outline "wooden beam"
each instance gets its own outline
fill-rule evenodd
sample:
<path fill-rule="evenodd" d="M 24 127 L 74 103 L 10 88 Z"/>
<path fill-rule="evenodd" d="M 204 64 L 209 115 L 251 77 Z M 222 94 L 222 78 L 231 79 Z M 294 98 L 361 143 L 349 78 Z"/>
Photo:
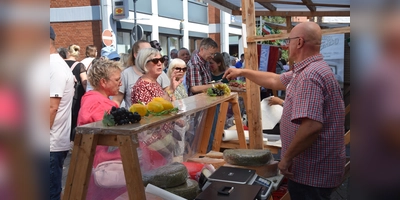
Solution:
<path fill-rule="evenodd" d="M 247 107 L 247 111 L 249 130 L 249 145 L 250 149 L 263 149 L 263 136 L 261 122 L 260 94 L 260 86 L 249 80 L 247 80 L 246 85 L 246 98 L 251 100 L 257 103 L 248 103 Z M 246 24 L 246 32 L 247 36 L 254 36 L 256 31 L 255 20 L 255 13 L 254 0 L 241 0 L 242 10 L 242 22 Z M 253 41 L 254 42 L 247 42 L 247 48 L 244 48 L 245 57 L 245 69 L 258 70 L 257 44 Z"/>
<path fill-rule="evenodd" d="M 349 33 L 350 33 L 350 26 L 346 27 L 335 28 L 329 29 L 322 29 L 322 35 L 333 34 Z"/>
<path fill-rule="evenodd" d="M 276 11 L 277 9 L 275 6 L 270 3 L 258 3 L 263 6 L 269 10 L 272 11 Z"/>
<path fill-rule="evenodd" d="M 316 6 L 312 5 L 313 4 L 312 0 L 302 0 L 302 1 L 307 7 L 311 12 L 315 12 L 316 10 Z"/>
<path fill-rule="evenodd" d="M 284 17 L 289 16 L 305 16 L 309 17 L 320 16 L 350 16 L 350 11 L 317 11 L 313 12 L 305 11 L 307 12 L 297 11 L 255 11 L 255 17 L 262 16 L 280 16 Z M 232 10 L 232 15 L 240 15 L 243 13 L 239 10 Z"/>
<path fill-rule="evenodd" d="M 290 32 L 292 28 L 292 23 L 291 18 L 292 17 L 288 16 L 286 18 L 286 29 L 288 33 Z"/>
<path fill-rule="evenodd" d="M 209 0 L 215 3 L 219 4 L 229 9 L 234 10 L 240 10 L 240 7 L 233 4 L 227 1 L 219 0 Z"/>
<path fill-rule="evenodd" d="M 278 4 L 295 5 L 306 5 L 302 2 L 292 2 L 288 1 L 274 0 L 256 0 L 256 2 L 261 3 L 271 3 Z M 350 8 L 350 5 L 342 4 L 335 4 L 317 3 L 310 3 L 312 4 L 307 4 L 313 6 L 329 7 L 346 8 Z"/>
<path fill-rule="evenodd" d="M 289 33 L 283 33 L 279 34 L 275 34 L 262 36 L 248 36 L 247 39 L 248 42 L 268 41 L 273 40 L 285 39 L 285 38 L 289 37 Z M 322 35 L 333 34 L 346 33 L 350 33 L 350 27 L 341 27 L 341 28 L 323 29 L 322 30 Z"/>

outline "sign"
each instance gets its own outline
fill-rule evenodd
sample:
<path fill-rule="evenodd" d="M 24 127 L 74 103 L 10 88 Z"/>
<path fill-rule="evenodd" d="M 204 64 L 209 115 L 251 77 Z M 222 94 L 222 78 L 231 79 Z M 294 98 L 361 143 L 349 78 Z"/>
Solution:
<path fill-rule="evenodd" d="M 344 34 L 333 34 L 329 35 L 323 35 L 321 45 L 320 51 L 323 56 L 325 61 L 327 62 L 335 76 L 335 77 L 343 89 L 344 75 L 344 44 L 345 46 Z"/>
<path fill-rule="evenodd" d="M 112 30 L 108 29 L 105 29 L 102 34 L 102 40 L 104 45 L 108 47 L 113 45 L 114 41 L 114 39 L 113 35 Z"/>
<path fill-rule="evenodd" d="M 140 25 L 137 25 L 137 35 L 138 33 L 137 38 L 137 40 L 141 40 L 142 39 L 144 34 L 143 29 Z M 131 33 L 132 37 L 133 40 L 136 41 L 135 36 L 136 32 L 135 34 L 135 26 L 134 26 Z"/>
<path fill-rule="evenodd" d="M 117 20 L 124 19 L 128 18 L 129 16 L 129 4 L 128 0 L 113 0 L 113 5 L 112 3 L 113 9 L 113 19 Z"/>

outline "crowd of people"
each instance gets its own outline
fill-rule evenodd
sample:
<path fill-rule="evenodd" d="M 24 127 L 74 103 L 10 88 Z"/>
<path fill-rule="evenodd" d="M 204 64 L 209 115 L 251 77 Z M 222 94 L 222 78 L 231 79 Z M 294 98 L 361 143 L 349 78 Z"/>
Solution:
<path fill-rule="evenodd" d="M 128 109 L 137 102 L 148 103 L 155 97 L 161 97 L 168 101 L 177 100 L 200 93 L 214 85 L 212 81 L 220 81 L 226 70 L 236 64 L 236 59 L 225 52 L 221 53 L 217 52 L 218 46 L 214 40 L 210 38 L 203 39 L 198 50 L 191 54 L 187 48 L 174 49 L 170 51 L 170 55 L 161 55 L 161 48 L 158 41 L 150 41 L 140 40 L 135 42 L 128 55 L 124 53 L 118 54 L 114 47 L 102 47 L 100 56 L 95 45 L 86 46 L 85 58 L 79 62 L 81 47 L 73 44 L 66 48 L 62 47 L 56 49 L 55 44 L 55 31 L 50 26 L 50 61 L 52 70 L 51 77 L 52 87 L 50 91 L 51 109 L 51 132 L 50 156 L 55 159 L 50 159 L 51 173 L 51 199 L 60 199 L 62 167 L 67 154 L 74 146 L 75 127 L 101 120 L 105 111 L 109 110 L 113 107 L 124 107 Z M 97 146 L 93 168 L 103 161 L 120 159 L 119 149 L 111 151 L 106 146 Z M 150 144 L 145 142 L 140 146 L 144 154 L 150 157 L 151 166 L 159 166 L 167 163 L 162 152 L 153 150 Z M 170 136 L 166 133 L 159 136 L 159 139 Z M 164 129 L 171 129 L 167 125 Z M 100 193 L 106 196 L 110 198 L 107 194 Z M 181 124 L 185 124 L 183 119 Z M 226 78 L 223 82 L 227 82 Z"/>
<path fill-rule="evenodd" d="M 271 104 L 279 104 L 284 106 L 281 124 L 282 155 L 278 166 L 282 174 L 289 178 L 288 188 L 292 199 L 328 199 L 334 188 L 339 185 L 343 174 L 345 158 L 344 149 L 344 106 L 341 90 L 332 72 L 320 53 L 322 31 L 316 23 L 307 22 L 299 24 L 291 31 L 287 40 L 289 51 L 289 61 L 292 65 L 289 71 L 281 74 L 244 69 L 244 55 L 242 54 L 239 61 L 225 52 L 218 52 L 218 45 L 212 38 L 204 38 L 197 49 L 191 54 L 187 48 L 173 49 L 169 55 L 162 56 L 160 44 L 156 41 L 139 40 L 133 45 L 129 54 L 119 54 L 111 47 L 104 47 L 98 59 L 96 47 L 91 45 L 86 48 L 85 59 L 78 63 L 80 46 L 74 45 L 56 50 L 55 45 L 56 37 L 54 30 L 50 27 L 50 150 L 50 199 L 60 199 L 62 167 L 74 137 L 73 129 L 78 126 L 101 120 L 105 111 L 115 107 L 129 108 L 132 104 L 139 102 L 147 103 L 157 96 L 168 101 L 172 101 L 201 93 L 206 90 L 215 86 L 215 82 L 227 82 L 242 76 L 263 87 L 278 90 L 286 90 L 286 100 L 271 98 Z M 162 151 L 153 148 L 153 137 L 161 140 L 172 136 L 166 131 L 172 128 L 168 123 L 164 125 L 159 133 L 144 139 L 140 145 L 146 160 L 156 167 L 166 163 L 166 151 L 170 150 L 167 145 Z M 120 159 L 119 150 L 97 146 L 93 168 L 103 161 Z M 95 198 L 115 199 L 108 190 Z"/>

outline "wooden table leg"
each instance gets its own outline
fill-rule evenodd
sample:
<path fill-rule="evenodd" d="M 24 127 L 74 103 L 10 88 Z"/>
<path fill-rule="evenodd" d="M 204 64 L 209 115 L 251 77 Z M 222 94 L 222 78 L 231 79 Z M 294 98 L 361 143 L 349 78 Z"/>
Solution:
<path fill-rule="evenodd" d="M 121 156 L 126 181 L 126 185 L 129 197 L 129 200 L 142 200 L 146 199 L 144 187 L 142 179 L 142 175 L 141 173 L 139 159 L 137 154 L 137 150 L 138 144 L 133 142 L 132 138 L 138 142 L 137 135 L 132 136 L 128 135 L 118 135 L 118 139 Z"/>
<path fill-rule="evenodd" d="M 205 125 L 202 135 L 199 148 L 198 151 L 199 153 L 203 153 L 203 154 L 207 153 L 207 149 L 209 140 L 211 133 L 214 117 L 216 110 L 216 106 L 212 106 L 214 107 L 210 107 L 207 111 Z"/>
<path fill-rule="evenodd" d="M 91 175 L 94 157 L 98 139 L 98 135 L 90 134 L 78 134 L 75 136 L 74 147 L 73 152 L 71 158 L 70 166 L 67 179 L 65 191 L 63 198 L 63 200 L 76 199 L 86 199 L 87 191 Z"/>
<path fill-rule="evenodd" d="M 238 138 L 239 144 L 241 149 L 247 149 L 247 145 L 245 137 L 244 132 L 242 121 L 238 99 L 235 99 L 231 101 L 232 107 L 232 109 L 234 116 Z"/>
<path fill-rule="evenodd" d="M 213 148 L 212 146 L 213 151 L 220 151 L 220 149 L 222 138 L 223 133 L 226 120 L 227 113 L 229 104 L 229 102 L 225 102 L 221 103 L 220 111 L 218 115 L 218 120 L 216 126 L 213 143 Z"/>

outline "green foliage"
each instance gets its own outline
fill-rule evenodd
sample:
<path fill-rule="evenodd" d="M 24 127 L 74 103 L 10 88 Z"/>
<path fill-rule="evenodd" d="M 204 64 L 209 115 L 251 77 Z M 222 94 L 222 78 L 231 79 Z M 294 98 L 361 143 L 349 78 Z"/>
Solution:
<path fill-rule="evenodd" d="M 286 23 L 286 19 L 282 17 L 278 16 L 264 16 L 263 19 L 265 22 L 277 24 L 282 24 Z M 284 44 L 283 40 L 273 40 L 271 41 L 264 41 L 260 43 L 263 44 L 267 44 L 277 46 L 285 45 Z M 287 60 L 288 60 L 288 50 L 283 50 L 282 48 L 282 54 L 281 58 Z M 257 27 L 256 31 L 257 35 L 264 35 L 263 31 L 262 33 L 263 24 L 259 27 Z M 281 31 L 276 29 L 272 29 L 271 34 L 278 34 L 282 33 Z"/>
<path fill-rule="evenodd" d="M 115 126 L 115 123 L 113 115 L 110 114 L 106 111 L 105 111 L 102 122 L 104 126 Z"/>

